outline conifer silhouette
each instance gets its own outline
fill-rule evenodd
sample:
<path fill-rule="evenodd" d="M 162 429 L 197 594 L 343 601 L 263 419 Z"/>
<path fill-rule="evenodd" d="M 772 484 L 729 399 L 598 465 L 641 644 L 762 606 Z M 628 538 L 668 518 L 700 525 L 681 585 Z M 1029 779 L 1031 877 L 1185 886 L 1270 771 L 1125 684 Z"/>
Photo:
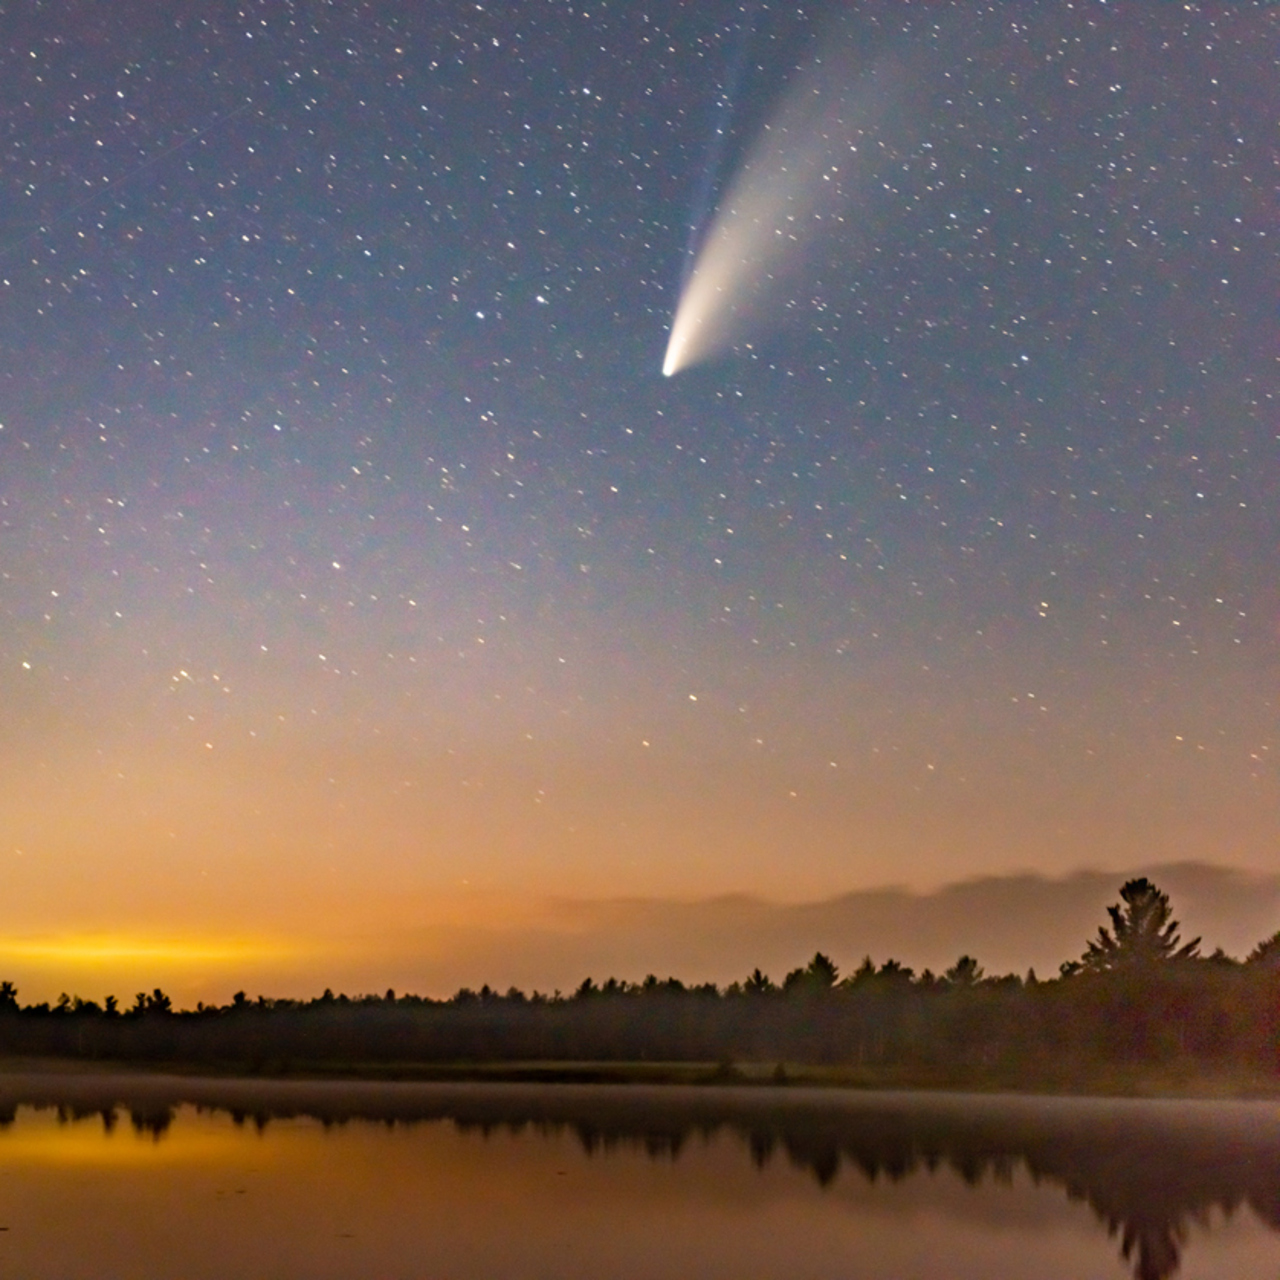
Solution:
<path fill-rule="evenodd" d="M 1089 943 L 1081 961 L 1081 968 L 1091 972 L 1106 972 L 1198 956 L 1200 937 L 1180 947 L 1179 922 L 1172 920 L 1168 895 L 1144 877 L 1128 880 L 1119 890 L 1123 903 L 1107 907 L 1113 928 L 1100 927 L 1097 939 Z"/>

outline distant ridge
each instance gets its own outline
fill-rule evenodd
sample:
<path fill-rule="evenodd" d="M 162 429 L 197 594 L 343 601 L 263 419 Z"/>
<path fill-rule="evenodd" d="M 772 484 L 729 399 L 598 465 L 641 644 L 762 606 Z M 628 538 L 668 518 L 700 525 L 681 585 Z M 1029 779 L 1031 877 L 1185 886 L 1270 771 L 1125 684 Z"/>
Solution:
<path fill-rule="evenodd" d="M 1205 954 L 1218 947 L 1241 958 L 1259 941 L 1280 929 L 1280 874 L 1265 875 L 1198 863 L 1151 864 L 1120 872 L 1084 870 L 1057 879 L 1031 873 L 964 880 L 925 894 L 894 887 L 852 892 L 818 902 L 785 905 L 742 894 L 688 902 L 649 898 L 551 902 L 535 923 L 488 931 L 458 930 L 441 953 L 438 930 L 431 950 L 439 957 L 419 969 L 433 990 L 488 982 L 495 986 L 566 987 L 587 975 L 640 979 L 648 972 L 723 983 L 743 977 L 757 964 L 777 979 L 822 949 L 847 971 L 868 954 L 879 963 L 890 956 L 916 969 L 945 970 L 962 952 L 976 956 L 989 973 L 1036 971 L 1042 977 L 1055 976 L 1062 961 L 1079 957 L 1127 878 L 1145 874 L 1169 894 L 1185 940 L 1201 934 Z M 406 960 L 414 942 L 403 936 L 395 950 Z"/>
<path fill-rule="evenodd" d="M 423 924 L 333 935 L 333 951 L 298 961 L 254 960 L 218 976 L 192 978 L 159 965 L 126 981 L 105 975 L 47 976 L 29 963 L 10 962 L 0 977 L 16 983 L 24 999 L 53 999 L 61 989 L 99 999 L 112 990 L 128 1001 L 131 992 L 161 985 L 178 1006 L 194 1006 L 197 1000 L 225 1002 L 234 991 L 310 998 L 326 987 L 352 994 L 394 990 L 438 997 L 451 995 L 463 987 L 571 992 L 585 977 L 639 981 L 651 973 L 692 983 L 741 981 L 757 966 L 777 981 L 822 950 L 847 974 L 869 955 L 878 965 L 891 958 L 916 970 L 943 972 L 963 954 L 975 956 L 989 974 L 1037 972 L 1042 979 L 1056 976 L 1061 962 L 1079 958 L 1128 878 L 1144 874 L 1169 894 L 1184 941 L 1200 935 L 1205 955 L 1217 946 L 1238 959 L 1280 929 L 1280 873 L 1264 874 L 1199 863 L 1148 864 L 1123 871 L 1082 870 L 1057 879 L 1033 873 L 967 879 L 922 894 L 898 886 L 856 891 L 819 901 L 787 905 L 739 893 L 692 901 L 650 898 L 536 900 L 465 920 L 431 920 L 428 903 Z"/>

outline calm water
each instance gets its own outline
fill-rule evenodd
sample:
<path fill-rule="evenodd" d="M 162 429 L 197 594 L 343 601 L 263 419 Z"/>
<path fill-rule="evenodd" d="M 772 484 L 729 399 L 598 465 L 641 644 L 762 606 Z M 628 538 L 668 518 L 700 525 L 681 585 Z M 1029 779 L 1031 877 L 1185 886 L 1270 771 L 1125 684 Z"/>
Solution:
<path fill-rule="evenodd" d="M 1133 1103 L 752 1089 L 530 1086 L 277 1084 L 162 1077 L 4 1077 L 0 1084 L 0 1276 L 37 1278 L 394 1277 L 848 1278 L 1269 1277 L 1280 1275 L 1280 1107 L 1273 1103 Z"/>

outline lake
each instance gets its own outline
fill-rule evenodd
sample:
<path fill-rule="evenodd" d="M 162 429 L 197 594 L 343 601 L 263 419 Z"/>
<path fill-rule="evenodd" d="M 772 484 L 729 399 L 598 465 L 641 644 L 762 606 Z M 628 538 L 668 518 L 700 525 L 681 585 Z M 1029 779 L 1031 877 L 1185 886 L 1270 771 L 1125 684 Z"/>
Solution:
<path fill-rule="evenodd" d="M 221 1080 L 142 1075 L 0 1075 L 0 1275 L 67 1280 L 78 1278 L 493 1278 L 865 1278 L 1244 1277 L 1280 1274 L 1280 1105 L 1274 1102 L 1171 1102 L 863 1092 L 793 1088 L 425 1084 Z"/>

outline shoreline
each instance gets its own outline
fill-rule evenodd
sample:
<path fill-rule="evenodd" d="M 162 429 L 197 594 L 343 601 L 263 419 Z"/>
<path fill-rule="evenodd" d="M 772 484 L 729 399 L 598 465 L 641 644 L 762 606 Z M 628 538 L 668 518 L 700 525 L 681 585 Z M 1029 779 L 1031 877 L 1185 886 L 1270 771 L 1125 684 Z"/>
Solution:
<path fill-rule="evenodd" d="M 1115 1068 L 1019 1076 L 1014 1073 L 950 1073 L 907 1067 L 878 1069 L 783 1062 L 493 1061 L 374 1063 L 305 1063 L 282 1061 L 254 1070 L 246 1064 L 165 1060 L 141 1061 L 71 1058 L 1 1057 L 0 1094 L 13 1081 L 96 1079 L 181 1080 L 272 1085 L 347 1084 L 355 1086 L 439 1084 L 663 1088 L 713 1087 L 753 1093 L 801 1089 L 848 1093 L 1003 1095 L 1030 1098 L 1131 1099 L 1199 1101 L 1280 1101 L 1280 1079 L 1252 1073 L 1198 1071 L 1191 1068 Z"/>

